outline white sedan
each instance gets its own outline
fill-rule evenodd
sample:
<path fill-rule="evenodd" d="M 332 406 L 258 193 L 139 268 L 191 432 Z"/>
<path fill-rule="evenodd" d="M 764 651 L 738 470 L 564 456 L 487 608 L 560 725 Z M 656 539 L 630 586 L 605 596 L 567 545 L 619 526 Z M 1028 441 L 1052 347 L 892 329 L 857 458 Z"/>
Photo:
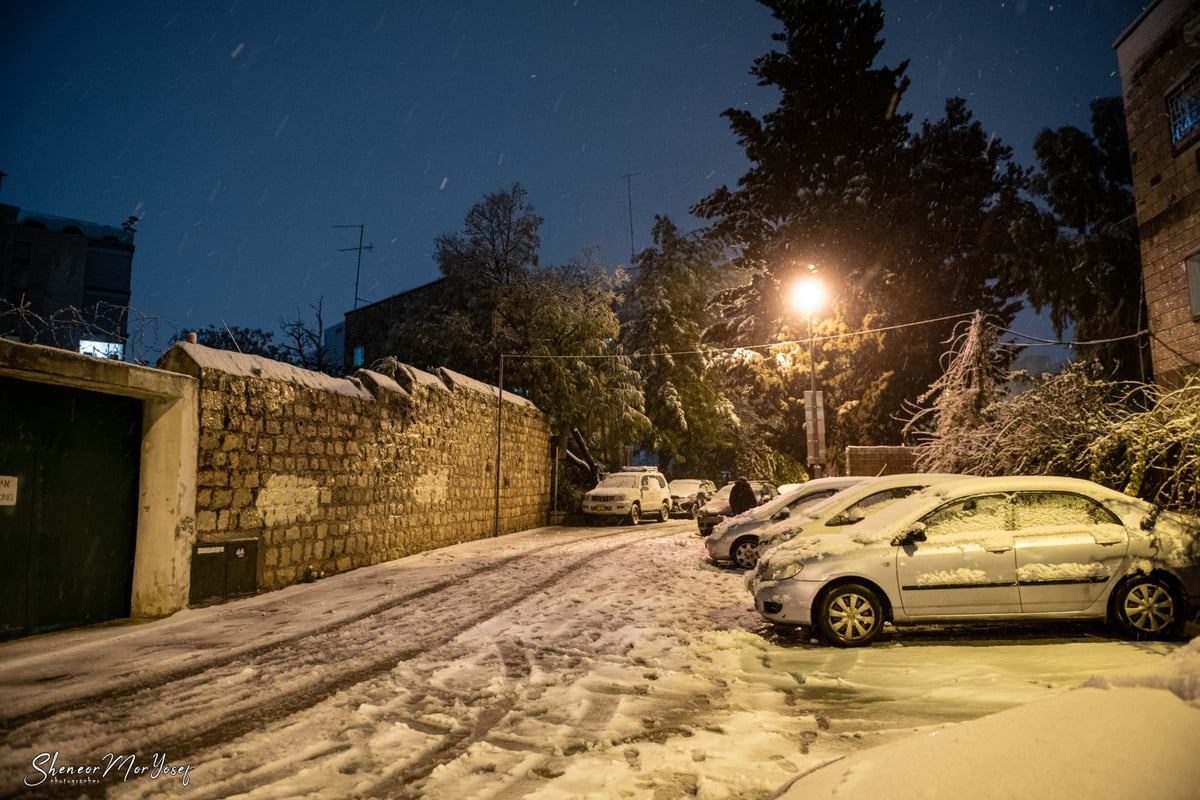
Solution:
<path fill-rule="evenodd" d="M 758 612 L 770 622 L 810 627 L 826 641 L 837 646 L 865 646 L 877 639 L 885 624 L 1038 619 L 1106 619 L 1134 638 L 1160 638 L 1175 635 L 1200 600 L 1200 519 L 1159 510 L 1150 504 L 1085 480 L 1039 476 L 964 478 L 938 484 L 902 500 L 841 533 L 803 534 L 764 553 L 749 584 Z"/>

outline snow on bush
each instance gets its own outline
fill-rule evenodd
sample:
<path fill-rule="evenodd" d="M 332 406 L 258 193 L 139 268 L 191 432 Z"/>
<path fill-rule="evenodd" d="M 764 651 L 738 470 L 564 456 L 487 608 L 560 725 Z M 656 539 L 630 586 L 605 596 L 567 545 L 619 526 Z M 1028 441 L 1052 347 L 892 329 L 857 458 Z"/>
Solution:
<path fill-rule="evenodd" d="M 957 334 L 945 359 L 946 371 L 910 412 L 907 430 L 918 439 L 916 465 L 922 471 L 990 475 L 1040 474 L 1085 478 L 1167 508 L 1193 511 L 1200 507 L 1200 379 L 1195 378 L 1172 390 L 1148 383 L 1106 381 L 1095 363 L 1071 363 L 1060 373 L 1040 376 L 1028 390 L 1010 397 L 1003 394 L 1004 373 L 996 368 L 1003 355 L 997 348 L 995 331 L 979 315 Z"/>

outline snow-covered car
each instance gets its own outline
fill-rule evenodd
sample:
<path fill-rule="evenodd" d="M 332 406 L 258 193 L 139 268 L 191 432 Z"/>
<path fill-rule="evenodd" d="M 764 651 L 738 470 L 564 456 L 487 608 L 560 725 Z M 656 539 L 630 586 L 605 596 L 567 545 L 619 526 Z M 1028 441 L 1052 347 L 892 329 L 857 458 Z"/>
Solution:
<path fill-rule="evenodd" d="M 605 517 L 623 518 L 630 524 L 636 524 L 644 517 L 654 516 L 663 523 L 669 519 L 671 499 L 666 479 L 657 468 L 645 467 L 625 467 L 621 471 L 607 474 L 595 488 L 585 493 L 581 505 L 585 521 L 591 523 Z"/>
<path fill-rule="evenodd" d="M 704 543 L 710 558 L 717 563 L 730 562 L 743 569 L 751 569 L 757 561 L 759 548 L 759 532 L 767 526 L 781 521 L 863 480 L 863 476 L 819 478 L 800 484 L 765 503 L 736 516 L 726 518 L 716 524 Z"/>
<path fill-rule="evenodd" d="M 933 484 L 963 477 L 959 475 L 940 473 L 904 473 L 864 478 L 826 499 L 760 529 L 758 533 L 760 555 L 776 545 L 797 536 L 839 531 L 856 524 L 894 503 Z"/>
<path fill-rule="evenodd" d="M 671 498 L 671 507 L 670 512 L 672 516 L 695 517 L 699 509 L 716 491 L 715 485 L 712 481 L 700 479 L 676 479 L 670 481 L 668 485 Z"/>
<path fill-rule="evenodd" d="M 734 483 L 730 482 L 721 487 L 707 502 L 702 505 L 696 515 L 699 536 L 706 537 L 710 535 L 715 525 L 723 519 L 732 515 L 732 511 L 729 500 Z M 765 481 L 751 480 L 749 482 L 757 495 L 759 505 L 770 500 L 778 495 L 775 485 Z"/>
<path fill-rule="evenodd" d="M 827 642 L 843 647 L 868 645 L 879 636 L 885 623 L 967 622 L 1022 619 L 1104 619 L 1129 636 L 1140 639 L 1170 637 L 1188 620 L 1200 596 L 1200 518 L 1156 509 L 1153 505 L 1086 480 L 1038 476 L 963 479 L 939 483 L 842 532 L 800 536 L 763 553 L 749 584 L 758 612 L 770 622 L 811 628 Z"/>

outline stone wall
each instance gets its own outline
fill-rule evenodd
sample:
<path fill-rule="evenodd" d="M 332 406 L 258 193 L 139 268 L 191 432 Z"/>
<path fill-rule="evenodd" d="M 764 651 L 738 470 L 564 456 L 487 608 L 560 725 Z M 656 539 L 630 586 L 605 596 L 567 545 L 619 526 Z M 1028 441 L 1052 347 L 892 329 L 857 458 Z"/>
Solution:
<path fill-rule="evenodd" d="M 258 590 L 279 588 L 316 573 L 339 572 L 461 542 L 545 525 L 549 503 L 550 435 L 547 417 L 524 399 L 506 392 L 498 420 L 496 388 L 443 369 L 434 375 L 402 365 L 396 380 L 365 369 L 340 380 L 266 359 L 181 343 L 172 348 L 159 363 L 163 368 L 194 376 L 199 382 L 199 439 L 196 494 L 196 534 L 197 544 L 257 540 Z M 496 470 L 498 438 L 501 464 L 498 520 Z"/>

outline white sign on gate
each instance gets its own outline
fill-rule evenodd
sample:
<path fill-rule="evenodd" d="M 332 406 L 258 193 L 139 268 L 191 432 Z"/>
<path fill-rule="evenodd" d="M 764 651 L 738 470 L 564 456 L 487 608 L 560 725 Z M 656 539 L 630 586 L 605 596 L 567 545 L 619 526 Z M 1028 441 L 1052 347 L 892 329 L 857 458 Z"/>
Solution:
<path fill-rule="evenodd" d="M 17 496 L 18 480 L 16 476 L 6 476 L 0 475 L 0 506 L 15 506 L 17 501 Z"/>

